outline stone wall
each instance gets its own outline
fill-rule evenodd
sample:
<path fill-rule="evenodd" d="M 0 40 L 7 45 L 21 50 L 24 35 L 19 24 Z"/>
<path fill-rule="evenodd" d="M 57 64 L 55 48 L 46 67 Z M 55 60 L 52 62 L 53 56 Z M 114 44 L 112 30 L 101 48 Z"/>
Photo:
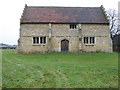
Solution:
<path fill-rule="evenodd" d="M 61 52 L 61 40 L 66 39 L 69 41 L 69 51 L 72 52 L 78 52 L 79 50 L 79 38 L 77 37 L 52 37 L 51 42 L 52 46 L 51 47 L 51 51 L 55 52 L 53 51 L 57 52 Z"/>
<path fill-rule="evenodd" d="M 82 43 L 82 50 L 86 52 L 91 52 L 91 51 L 95 52 L 93 51 L 98 52 L 112 52 L 112 42 L 110 36 L 109 26 L 108 25 L 98 24 L 82 24 L 82 37 L 86 36 L 93 37 L 94 35 L 95 39 L 95 44 L 93 45 L 86 45 Z"/>
<path fill-rule="evenodd" d="M 21 24 L 20 31 L 19 47 L 18 51 L 23 53 L 27 53 L 48 52 L 61 52 L 61 40 L 66 39 L 69 41 L 69 51 L 72 52 L 77 52 L 81 51 L 85 52 L 89 52 L 93 51 L 94 52 L 98 51 L 107 52 L 112 52 L 112 45 L 109 32 L 109 27 L 108 25 L 92 24 L 78 24 L 78 25 L 77 29 L 70 29 L 70 28 L 69 24 Z M 34 37 L 35 36 L 45 36 L 47 37 L 47 41 L 46 45 L 34 45 L 32 42 L 32 37 Z M 87 45 L 83 44 L 83 37 L 85 36 L 94 36 L 96 41 L 97 42 L 93 45 Z"/>
<path fill-rule="evenodd" d="M 49 47 L 47 46 L 49 46 L 48 39 L 49 41 L 48 36 L 48 32 L 49 28 L 48 30 L 48 24 L 22 24 L 20 28 L 20 37 L 19 42 L 21 43 L 18 44 L 19 48 L 18 47 L 18 52 L 25 53 L 33 53 L 36 52 L 34 53 L 43 52 L 47 52 Z M 38 37 L 36 36 L 40 37 L 38 36 L 46 36 L 47 37 L 47 41 L 46 45 L 34 45 L 32 42 L 32 38 L 34 37 Z"/>

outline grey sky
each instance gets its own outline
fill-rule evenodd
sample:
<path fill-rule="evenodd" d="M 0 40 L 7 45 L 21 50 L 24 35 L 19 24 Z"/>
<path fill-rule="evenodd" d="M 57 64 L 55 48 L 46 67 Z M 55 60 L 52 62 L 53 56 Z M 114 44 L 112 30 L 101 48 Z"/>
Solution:
<path fill-rule="evenodd" d="M 13 44 L 11 45 L 16 44 L 17 44 L 17 41 L 19 37 L 19 32 L 20 24 L 19 26 L 20 21 L 19 21 L 25 5 L 26 3 L 29 6 L 61 6 L 78 7 L 98 7 L 103 4 L 106 9 L 111 8 L 113 8 L 117 10 L 118 8 L 118 1 L 120 0 L 1 0 L 0 3 L 0 43 Z"/>

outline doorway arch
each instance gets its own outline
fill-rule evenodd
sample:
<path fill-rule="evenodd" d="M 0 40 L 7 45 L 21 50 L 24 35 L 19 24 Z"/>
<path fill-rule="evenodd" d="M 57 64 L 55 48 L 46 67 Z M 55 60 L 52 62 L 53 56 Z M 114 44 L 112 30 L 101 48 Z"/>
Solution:
<path fill-rule="evenodd" d="M 61 52 L 68 52 L 69 50 L 69 41 L 67 39 L 63 39 L 62 41 L 61 39 Z"/>

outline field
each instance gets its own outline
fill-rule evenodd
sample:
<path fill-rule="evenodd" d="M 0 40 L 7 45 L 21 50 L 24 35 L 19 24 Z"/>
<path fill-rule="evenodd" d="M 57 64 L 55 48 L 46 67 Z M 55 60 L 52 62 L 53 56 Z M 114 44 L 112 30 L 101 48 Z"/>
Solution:
<path fill-rule="evenodd" d="M 2 53 L 2 87 L 5 88 L 117 88 L 118 86 L 118 54 L 116 53 L 82 53 L 84 54 L 78 53 L 57 53 L 37 54 L 19 54 L 14 50 L 3 50 Z"/>

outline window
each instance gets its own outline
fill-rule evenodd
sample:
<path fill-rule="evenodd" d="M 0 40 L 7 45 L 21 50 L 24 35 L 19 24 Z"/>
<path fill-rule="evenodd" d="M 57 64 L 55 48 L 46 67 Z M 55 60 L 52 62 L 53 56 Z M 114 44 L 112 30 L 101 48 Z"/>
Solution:
<path fill-rule="evenodd" d="M 40 44 L 46 44 L 46 37 L 40 37 Z"/>
<path fill-rule="evenodd" d="M 46 37 L 33 37 L 33 44 L 46 44 Z"/>
<path fill-rule="evenodd" d="M 84 44 L 94 44 L 95 42 L 95 37 L 84 37 Z"/>
<path fill-rule="evenodd" d="M 95 42 L 93 41 L 95 41 L 94 37 L 90 37 L 90 44 L 94 44 Z"/>
<path fill-rule="evenodd" d="M 84 37 L 84 44 L 87 44 L 88 42 L 88 37 Z"/>
<path fill-rule="evenodd" d="M 39 37 L 33 37 L 33 44 L 39 44 Z"/>
<path fill-rule="evenodd" d="M 70 24 L 70 29 L 77 29 L 77 25 L 75 24 Z"/>

